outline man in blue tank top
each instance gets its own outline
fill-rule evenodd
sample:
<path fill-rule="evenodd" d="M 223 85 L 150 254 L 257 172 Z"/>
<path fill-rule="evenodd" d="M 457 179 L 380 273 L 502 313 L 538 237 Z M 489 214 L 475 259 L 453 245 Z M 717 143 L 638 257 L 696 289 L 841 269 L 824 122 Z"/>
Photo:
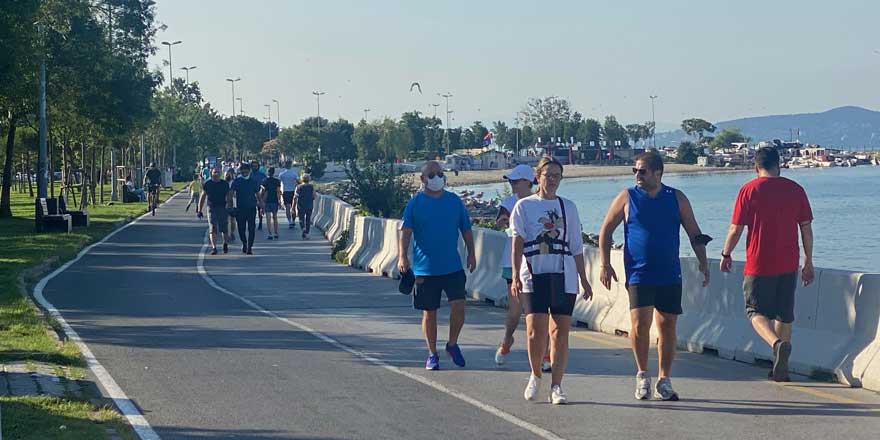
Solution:
<path fill-rule="evenodd" d="M 611 204 L 600 232 L 600 249 L 602 266 L 599 280 L 610 291 L 612 279 L 618 281 L 610 259 L 612 233 L 623 221 L 625 234 L 624 263 L 630 306 L 632 328 L 630 332 L 631 343 L 638 369 L 635 396 L 639 401 L 650 398 L 651 384 L 647 369 L 651 322 L 656 318 L 659 335 L 658 349 L 659 367 L 659 379 L 654 390 L 654 398 L 665 400 L 678 400 L 678 394 L 673 390 L 670 379 L 672 361 L 675 357 L 677 316 L 681 314 L 682 280 L 679 256 L 679 227 L 684 227 L 700 265 L 700 271 L 704 274 L 703 286 L 709 286 L 709 272 L 705 246 L 711 238 L 701 233 L 689 201 L 681 191 L 662 184 L 663 160 L 657 153 L 647 152 L 637 156 L 633 170 L 637 185 L 620 193 Z"/>

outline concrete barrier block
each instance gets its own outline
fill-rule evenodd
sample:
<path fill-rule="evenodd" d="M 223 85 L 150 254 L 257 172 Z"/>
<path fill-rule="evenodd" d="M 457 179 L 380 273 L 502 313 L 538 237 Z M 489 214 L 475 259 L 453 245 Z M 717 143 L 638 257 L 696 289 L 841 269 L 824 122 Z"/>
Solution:
<path fill-rule="evenodd" d="M 377 276 L 387 276 L 395 279 L 399 274 L 397 267 L 397 261 L 399 238 L 399 229 L 402 222 L 400 220 L 380 219 L 380 225 L 378 226 L 382 231 L 381 243 L 375 254 L 366 265 L 373 274 Z"/>
<path fill-rule="evenodd" d="M 506 241 L 510 239 L 505 233 L 481 228 L 473 228 L 477 266 L 475 272 L 467 274 L 467 280 L 466 289 L 473 298 L 490 300 L 497 306 L 507 306 L 507 283 L 501 276 L 501 260 L 505 247 Z M 460 239 L 460 254 L 466 266 L 466 248 Z"/>
<path fill-rule="evenodd" d="M 602 285 L 599 278 L 601 266 L 598 248 L 584 246 L 584 252 L 585 266 L 587 277 L 593 291 L 593 299 L 585 302 L 579 295 L 573 314 L 573 320 L 585 324 L 591 329 L 600 331 L 600 325 L 618 298 L 619 283 L 614 283 L 610 292 Z M 621 254 L 620 261 L 622 271 L 622 254 L 618 251 L 612 251 L 612 261 L 614 265 L 615 253 Z"/>
<path fill-rule="evenodd" d="M 862 274 L 858 279 L 851 309 L 847 307 L 846 312 L 853 314 L 847 316 L 851 324 L 852 336 L 843 350 L 840 362 L 834 372 L 840 381 L 855 386 L 860 386 L 880 392 L 880 323 L 880 278 L 880 274 Z M 819 324 L 826 325 L 824 318 Z M 820 315 L 823 313 L 820 307 Z"/>
<path fill-rule="evenodd" d="M 364 240 L 365 236 L 364 225 L 364 216 L 354 216 L 351 227 L 350 243 L 346 251 L 349 260 L 348 265 L 352 267 L 357 267 L 355 262 L 359 259 L 365 244 Z"/>

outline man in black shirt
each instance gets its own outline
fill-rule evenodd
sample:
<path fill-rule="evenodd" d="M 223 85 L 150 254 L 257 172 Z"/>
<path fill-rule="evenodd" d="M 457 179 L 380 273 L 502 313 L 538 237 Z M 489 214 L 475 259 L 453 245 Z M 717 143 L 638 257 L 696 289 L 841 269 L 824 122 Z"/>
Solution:
<path fill-rule="evenodd" d="M 262 182 L 260 195 L 266 216 L 266 222 L 269 240 L 275 239 L 279 239 L 278 228 L 277 212 L 281 203 L 281 181 L 274 176 L 275 172 L 275 168 L 271 166 L 268 170 L 268 176 Z"/>
<path fill-rule="evenodd" d="M 209 207 L 208 217 L 209 221 L 209 235 L 212 248 L 211 256 L 218 254 L 216 243 L 218 233 L 222 234 L 223 242 L 223 252 L 228 253 L 227 231 L 228 225 L 228 214 L 227 207 L 232 205 L 232 194 L 230 190 L 229 184 L 221 179 L 221 170 L 215 167 L 211 172 L 211 179 L 203 184 L 203 188 L 198 205 L 198 213 L 201 218 L 206 200 L 207 200 Z"/>
<path fill-rule="evenodd" d="M 231 189 L 236 206 L 236 219 L 239 235 L 242 242 L 242 252 L 249 255 L 253 254 L 252 247 L 254 242 L 255 232 L 255 224 L 258 206 L 262 204 L 258 196 L 261 187 L 252 176 L 252 171 L 250 165 L 245 162 L 238 168 L 241 175 L 234 180 L 231 186 Z"/>
<path fill-rule="evenodd" d="M 143 183 L 147 190 L 148 196 L 149 208 L 152 212 L 152 215 L 155 215 L 155 208 L 159 200 L 159 190 L 161 186 L 162 174 L 160 170 L 156 167 L 155 163 L 150 163 L 149 168 L 145 174 Z"/>

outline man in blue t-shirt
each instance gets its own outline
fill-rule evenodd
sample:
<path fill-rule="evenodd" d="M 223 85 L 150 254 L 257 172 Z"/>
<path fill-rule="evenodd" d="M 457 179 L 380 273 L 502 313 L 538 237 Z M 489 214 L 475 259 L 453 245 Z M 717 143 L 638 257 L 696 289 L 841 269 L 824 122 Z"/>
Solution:
<path fill-rule="evenodd" d="M 441 294 L 445 291 L 450 308 L 449 338 L 445 349 L 457 366 L 464 367 L 465 362 L 457 341 L 464 323 L 465 289 L 466 277 L 458 251 L 458 237 L 460 233 L 467 247 L 467 267 L 472 273 L 476 266 L 473 238 L 470 217 L 459 196 L 444 190 L 445 176 L 438 162 L 430 161 L 423 167 L 421 177 L 424 188 L 411 199 L 405 208 L 399 244 L 399 268 L 402 275 L 411 269 L 416 279 L 413 295 L 413 307 L 423 311 L 422 329 L 429 351 L 425 369 L 439 370 L 439 359 L 436 348 L 437 332 L 437 310 L 440 306 Z M 413 242 L 413 263 L 409 259 L 409 250 Z"/>
<path fill-rule="evenodd" d="M 242 163 L 239 169 L 241 175 L 233 181 L 230 189 L 233 194 L 236 205 L 235 209 L 239 235 L 242 241 L 242 252 L 251 255 L 255 234 L 255 218 L 259 204 L 258 195 L 260 188 L 260 184 L 253 178 L 251 169 L 249 163 Z M 244 234 L 247 230 L 247 236 Z"/>

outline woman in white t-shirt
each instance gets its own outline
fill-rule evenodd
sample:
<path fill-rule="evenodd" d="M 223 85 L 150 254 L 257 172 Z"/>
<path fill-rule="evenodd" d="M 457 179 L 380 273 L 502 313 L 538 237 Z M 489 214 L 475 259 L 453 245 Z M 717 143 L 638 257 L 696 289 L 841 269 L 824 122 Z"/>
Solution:
<path fill-rule="evenodd" d="M 502 200 L 496 222 L 498 226 L 505 228 L 509 239 L 505 241 L 505 246 L 501 257 L 502 277 L 507 282 L 508 290 L 508 300 L 507 315 L 505 321 L 505 334 L 495 354 L 496 365 L 503 365 L 514 341 L 514 334 L 520 321 L 523 310 L 522 304 L 518 296 L 513 295 L 511 287 L 513 278 L 512 273 L 511 255 L 513 231 L 510 225 L 510 216 L 518 200 L 532 195 L 532 189 L 536 181 L 534 171 L 529 165 L 518 165 L 503 177 L 510 185 L 513 194 L 506 197 Z M 542 361 L 541 372 L 551 372 L 551 366 L 548 342 L 546 351 Z"/>
<path fill-rule="evenodd" d="M 525 400 L 535 400 L 539 391 L 541 380 L 541 363 L 546 347 L 548 331 L 550 335 L 552 374 L 550 402 L 554 404 L 567 404 L 567 397 L 560 387 L 567 362 L 569 331 L 578 288 L 578 279 L 586 301 L 592 297 L 592 291 L 586 276 L 579 216 L 574 202 L 556 195 L 562 179 L 563 165 L 553 158 L 545 157 L 537 165 L 538 192 L 517 202 L 511 215 L 511 223 L 514 233 L 512 256 L 513 272 L 512 290 L 514 295 L 520 296 L 526 315 L 529 359 L 531 374 L 524 392 Z"/>

